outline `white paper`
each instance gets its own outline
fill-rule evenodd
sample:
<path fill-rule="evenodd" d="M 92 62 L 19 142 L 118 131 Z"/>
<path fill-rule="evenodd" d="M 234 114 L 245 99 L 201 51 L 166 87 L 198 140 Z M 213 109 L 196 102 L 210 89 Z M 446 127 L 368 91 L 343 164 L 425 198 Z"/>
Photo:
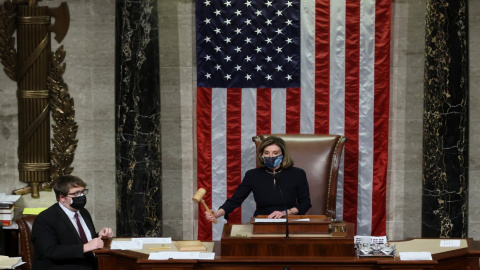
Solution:
<path fill-rule="evenodd" d="M 460 240 L 441 240 L 440 245 L 440 247 L 460 247 Z"/>
<path fill-rule="evenodd" d="M 431 252 L 399 252 L 400 258 L 402 260 L 432 260 Z"/>
<path fill-rule="evenodd" d="M 185 259 L 206 260 L 214 260 L 215 254 L 215 253 L 211 252 L 213 253 L 190 252 L 155 252 L 150 254 L 148 259 L 151 260 L 168 260 L 169 258 L 176 259 Z"/>
<path fill-rule="evenodd" d="M 376 236 L 378 237 L 372 236 L 360 236 L 356 235 L 358 236 L 354 236 L 354 243 L 357 244 L 361 244 L 365 243 L 370 244 L 386 244 L 387 242 L 387 237 L 385 236 Z"/>
<path fill-rule="evenodd" d="M 132 241 L 135 242 L 141 242 L 144 244 L 171 244 L 172 242 L 171 237 L 155 237 L 153 238 L 132 238 Z"/>
<path fill-rule="evenodd" d="M 307 222 L 311 220 L 308 218 L 304 218 L 302 219 L 291 219 L 288 221 L 293 222 L 298 222 L 296 221 L 301 222 Z"/>
<path fill-rule="evenodd" d="M 286 222 L 286 219 L 284 218 L 276 219 L 260 218 L 255 218 L 255 223 L 277 223 Z"/>
<path fill-rule="evenodd" d="M 130 241 L 114 241 L 116 240 L 112 241 L 110 249 L 132 250 L 139 250 L 143 248 L 143 242 L 137 241 L 138 242 Z"/>
<path fill-rule="evenodd" d="M 15 202 L 19 199 L 21 195 L 12 195 L 4 193 L 0 193 L 0 203 L 9 203 L 13 204 Z"/>

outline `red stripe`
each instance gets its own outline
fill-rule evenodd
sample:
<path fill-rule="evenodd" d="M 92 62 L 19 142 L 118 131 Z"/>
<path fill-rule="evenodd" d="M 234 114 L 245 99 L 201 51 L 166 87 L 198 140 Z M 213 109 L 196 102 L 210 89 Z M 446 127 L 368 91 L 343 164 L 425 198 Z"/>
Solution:
<path fill-rule="evenodd" d="M 390 72 L 389 68 L 390 64 L 390 29 L 391 5 L 390 1 L 380 0 L 376 0 L 375 31 L 375 65 L 374 114 L 374 161 L 372 201 L 372 235 L 386 235 L 386 187 L 388 154 L 388 135 L 389 113 L 389 88 L 390 82 L 389 78 Z"/>
<path fill-rule="evenodd" d="M 199 87 L 197 90 L 197 152 L 202 154 L 197 156 L 197 187 L 206 189 L 207 194 L 212 194 L 212 189 L 211 185 L 212 177 L 212 154 L 211 135 L 212 89 L 210 88 L 203 88 Z M 212 241 L 212 227 L 211 222 L 206 220 L 205 215 L 205 209 L 200 203 L 198 206 L 198 240 L 207 241 Z M 205 196 L 205 202 L 211 209 L 212 201 L 211 196 Z"/>
<path fill-rule="evenodd" d="M 345 144 L 344 181 L 344 208 L 343 219 L 348 222 L 356 223 L 357 217 L 358 187 L 358 151 L 359 141 L 358 137 L 359 127 L 359 72 L 360 38 L 360 6 L 356 0 L 354 1 L 347 1 L 346 6 L 346 29 L 345 36 L 348 37 L 345 42 L 345 134 L 349 142 Z"/>
<path fill-rule="evenodd" d="M 257 91 L 257 117 L 256 115 L 257 121 L 257 135 L 262 134 L 271 134 L 271 88 L 258 88 Z"/>
<path fill-rule="evenodd" d="M 237 187 L 241 182 L 241 158 L 236 154 L 242 153 L 241 128 L 241 112 L 242 90 L 241 88 L 227 88 L 227 105 L 226 112 L 227 116 L 226 123 L 226 142 L 227 142 L 226 146 L 227 160 L 226 164 L 227 198 L 230 198 L 234 193 Z M 229 223 L 241 223 L 241 206 L 229 214 Z M 232 153 L 238 153 L 233 155 Z"/>
<path fill-rule="evenodd" d="M 330 0 L 316 0 L 315 29 L 315 130 L 315 134 L 329 134 L 329 105 L 330 63 Z"/>
<path fill-rule="evenodd" d="M 300 127 L 301 97 L 301 93 L 300 88 L 287 88 L 286 91 L 286 134 L 300 134 Z"/>

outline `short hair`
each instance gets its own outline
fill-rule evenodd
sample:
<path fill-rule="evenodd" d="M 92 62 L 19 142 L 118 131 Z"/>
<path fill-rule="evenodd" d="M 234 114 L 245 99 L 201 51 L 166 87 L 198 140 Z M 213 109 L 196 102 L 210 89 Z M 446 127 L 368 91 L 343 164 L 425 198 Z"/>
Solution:
<path fill-rule="evenodd" d="M 263 152 L 266 147 L 272 145 L 277 145 L 281 149 L 283 156 L 282 164 L 282 168 L 288 168 L 293 166 L 294 162 L 292 158 L 289 153 L 288 148 L 287 150 L 285 142 L 282 138 L 275 136 L 270 136 L 266 138 L 260 143 L 260 144 L 257 150 L 257 164 L 261 167 L 265 167 L 265 165 L 263 157 Z"/>
<path fill-rule="evenodd" d="M 82 179 L 76 176 L 70 175 L 63 175 L 59 177 L 55 183 L 53 188 L 56 196 L 57 201 L 59 201 L 60 195 L 62 195 L 67 196 L 71 188 L 80 187 L 84 187 L 84 189 L 87 185 Z"/>

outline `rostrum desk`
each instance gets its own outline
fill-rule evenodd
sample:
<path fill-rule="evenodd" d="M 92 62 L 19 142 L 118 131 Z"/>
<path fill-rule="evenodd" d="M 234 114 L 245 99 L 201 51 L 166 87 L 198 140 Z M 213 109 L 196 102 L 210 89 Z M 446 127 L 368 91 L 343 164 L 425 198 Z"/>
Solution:
<path fill-rule="evenodd" d="M 213 249 L 215 260 L 176 260 L 170 259 L 165 261 L 155 260 L 148 260 L 148 253 L 125 250 L 110 250 L 108 247 L 95 251 L 99 265 L 99 270 L 128 269 L 172 270 L 203 269 L 225 270 L 230 269 L 238 270 L 247 269 L 261 270 L 266 269 L 402 269 L 464 269 L 475 270 L 479 269 L 480 243 L 471 239 L 463 240 L 468 244 L 464 247 L 444 252 L 432 254 L 433 261 L 402 261 L 398 258 L 386 257 L 367 257 L 357 258 L 353 251 L 352 225 L 347 223 L 347 234 L 343 237 L 291 237 L 286 240 L 285 235 L 280 237 L 267 235 L 260 237 L 231 237 L 232 224 L 225 224 L 221 242 L 214 242 Z M 298 229 L 291 225 L 292 230 Z"/>

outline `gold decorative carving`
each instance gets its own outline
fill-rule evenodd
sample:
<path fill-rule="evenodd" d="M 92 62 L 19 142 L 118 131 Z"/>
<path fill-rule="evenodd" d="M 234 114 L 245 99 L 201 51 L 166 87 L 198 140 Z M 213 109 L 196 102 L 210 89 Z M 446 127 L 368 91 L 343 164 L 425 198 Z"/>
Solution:
<path fill-rule="evenodd" d="M 56 181 L 58 177 L 67 174 L 71 174 L 74 168 L 71 166 L 78 141 L 76 137 L 78 126 L 74 119 L 75 115 L 74 104 L 74 99 L 69 94 L 67 85 L 63 80 L 62 76 L 66 68 L 66 64 L 63 62 L 66 54 L 61 45 L 53 55 L 51 61 L 52 67 L 47 84 L 51 94 L 50 103 L 52 117 L 55 122 L 52 126 L 54 134 L 52 141 L 53 147 L 51 151 L 52 166 L 50 178 L 52 183 Z"/>
<path fill-rule="evenodd" d="M 12 2 L 7 0 L 3 4 L 0 8 L 0 60 L 4 67 L 4 70 L 7 76 L 14 81 L 17 81 L 16 74 L 16 60 L 15 39 L 13 35 L 16 29 L 15 19 L 17 11 L 17 5 Z"/>

